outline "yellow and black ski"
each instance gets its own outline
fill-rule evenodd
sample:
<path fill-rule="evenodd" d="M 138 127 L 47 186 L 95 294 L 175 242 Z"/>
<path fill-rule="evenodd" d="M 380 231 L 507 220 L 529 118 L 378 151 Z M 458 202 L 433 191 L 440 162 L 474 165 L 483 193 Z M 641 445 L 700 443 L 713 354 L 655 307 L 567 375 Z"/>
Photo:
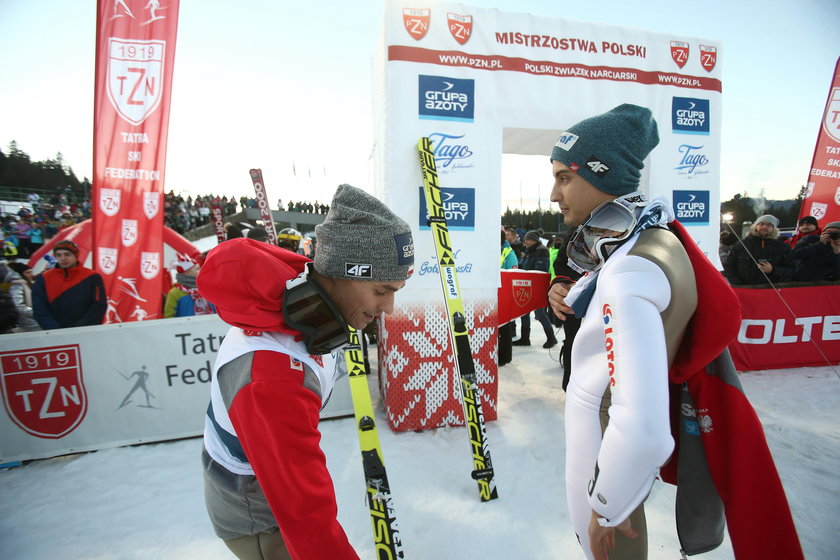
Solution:
<path fill-rule="evenodd" d="M 345 348 L 345 355 L 348 371 L 348 375 L 358 433 L 366 484 L 366 497 L 371 517 L 377 560 L 404 558 L 401 541 L 396 521 L 393 500 L 388 482 L 380 443 L 377 432 L 367 378 L 363 351 L 361 347 L 359 331 L 348 325 L 350 336 L 350 345 Z"/>
<path fill-rule="evenodd" d="M 465 414 L 473 457 L 473 467 L 472 476 L 478 483 L 481 501 L 488 501 L 498 497 L 494 477 L 494 473 L 487 438 L 481 401 L 478 390 L 475 368 L 471 352 L 464 308 L 458 281 L 453 251 L 445 216 L 432 145 L 429 138 L 423 136 L 418 143 L 419 156 L 429 217 L 429 224 L 433 234 L 447 313 L 449 320 L 451 338 L 456 356 L 456 370 L 461 384 Z"/>

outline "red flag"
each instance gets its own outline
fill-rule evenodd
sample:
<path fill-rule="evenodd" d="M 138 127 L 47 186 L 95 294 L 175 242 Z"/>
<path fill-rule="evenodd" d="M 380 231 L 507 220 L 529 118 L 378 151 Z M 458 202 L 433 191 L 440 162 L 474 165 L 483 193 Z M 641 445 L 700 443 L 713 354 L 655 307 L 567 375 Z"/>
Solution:
<path fill-rule="evenodd" d="M 179 0 L 169 0 L 164 7 L 155 0 L 98 0 L 94 127 L 93 215 L 94 267 L 103 277 L 110 307 L 116 310 L 114 322 L 161 318 L 160 275 L 164 273 L 163 256 L 163 201 L 166 148 Z M 130 282 L 137 290 L 127 291 L 118 289 L 119 282 Z"/>
<path fill-rule="evenodd" d="M 840 60 L 838 58 L 819 133 L 808 179 L 807 192 L 800 209 L 800 218 L 807 216 L 814 216 L 822 227 L 831 222 L 840 220 Z"/>

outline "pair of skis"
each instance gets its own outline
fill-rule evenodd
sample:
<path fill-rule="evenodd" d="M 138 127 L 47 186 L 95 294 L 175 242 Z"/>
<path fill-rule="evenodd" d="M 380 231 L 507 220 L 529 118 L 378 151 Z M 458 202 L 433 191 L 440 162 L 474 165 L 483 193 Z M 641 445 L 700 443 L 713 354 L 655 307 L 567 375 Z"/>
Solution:
<path fill-rule="evenodd" d="M 461 386 L 474 467 L 471 477 L 477 481 L 481 501 L 488 501 L 498 497 L 494 478 L 494 472 L 487 439 L 483 412 L 478 389 L 476 373 L 469 342 L 469 334 L 457 274 L 453 251 L 445 216 L 431 140 L 423 136 L 418 142 L 419 158 L 423 179 L 425 197 L 439 265 L 439 270 L 456 358 L 456 369 Z"/>
<path fill-rule="evenodd" d="M 475 370 L 454 258 L 443 206 L 432 146 L 429 138 L 423 137 L 418 142 L 419 158 L 423 179 L 425 196 L 439 264 L 439 269 L 454 350 L 456 354 L 456 371 L 460 381 L 474 467 L 471 477 L 477 481 L 481 502 L 498 498 Z M 348 326 L 350 334 L 350 345 L 344 349 L 366 483 L 366 496 L 371 517 L 377 558 L 381 560 L 404 558 L 401 541 L 396 522 L 393 501 L 389 486 L 367 381 L 364 356 L 358 330 Z"/>
<path fill-rule="evenodd" d="M 350 345 L 345 348 L 345 356 L 362 458 L 363 467 L 366 483 L 366 497 L 372 523 L 376 556 L 379 560 L 386 560 L 404 557 L 401 541 L 395 518 L 395 511 L 383 459 L 382 451 L 375 423 L 373 409 L 367 379 L 364 355 L 360 341 L 360 332 L 348 325 L 350 336 Z"/>

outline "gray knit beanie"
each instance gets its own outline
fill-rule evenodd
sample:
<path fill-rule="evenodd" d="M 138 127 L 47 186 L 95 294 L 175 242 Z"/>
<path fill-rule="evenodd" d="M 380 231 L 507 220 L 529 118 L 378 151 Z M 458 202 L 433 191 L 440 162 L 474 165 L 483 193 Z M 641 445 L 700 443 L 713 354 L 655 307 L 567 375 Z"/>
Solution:
<path fill-rule="evenodd" d="M 623 104 L 603 114 L 586 119 L 574 125 L 560 136 L 552 149 L 551 160 L 562 163 L 598 189 L 605 193 L 621 196 L 638 190 L 644 160 L 659 142 L 657 123 L 649 109 L 631 104 Z"/>
<path fill-rule="evenodd" d="M 404 281 L 412 274 L 414 262 L 414 245 L 410 226 L 383 203 L 371 195 L 347 184 L 338 186 L 325 221 L 315 228 L 317 241 L 314 267 L 317 272 L 327 277 L 385 282 Z"/>
<path fill-rule="evenodd" d="M 539 231 L 533 230 L 529 230 L 525 235 L 525 239 L 529 239 L 535 241 L 540 242 L 540 235 Z"/>
<path fill-rule="evenodd" d="M 754 224 L 763 223 L 768 223 L 774 226 L 774 228 L 778 228 L 779 224 L 779 220 L 775 216 L 768 214 L 757 217 Z"/>

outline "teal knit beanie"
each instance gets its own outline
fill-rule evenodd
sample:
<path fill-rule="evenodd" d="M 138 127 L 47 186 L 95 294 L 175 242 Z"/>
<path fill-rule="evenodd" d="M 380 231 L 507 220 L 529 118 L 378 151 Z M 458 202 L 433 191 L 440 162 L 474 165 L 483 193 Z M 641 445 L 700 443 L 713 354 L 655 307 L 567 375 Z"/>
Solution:
<path fill-rule="evenodd" d="M 562 133 L 552 149 L 551 160 L 561 162 L 599 190 L 606 193 L 621 196 L 638 190 L 644 160 L 659 142 L 657 123 L 649 109 L 631 104 L 623 104 L 607 112 L 584 120 Z"/>

